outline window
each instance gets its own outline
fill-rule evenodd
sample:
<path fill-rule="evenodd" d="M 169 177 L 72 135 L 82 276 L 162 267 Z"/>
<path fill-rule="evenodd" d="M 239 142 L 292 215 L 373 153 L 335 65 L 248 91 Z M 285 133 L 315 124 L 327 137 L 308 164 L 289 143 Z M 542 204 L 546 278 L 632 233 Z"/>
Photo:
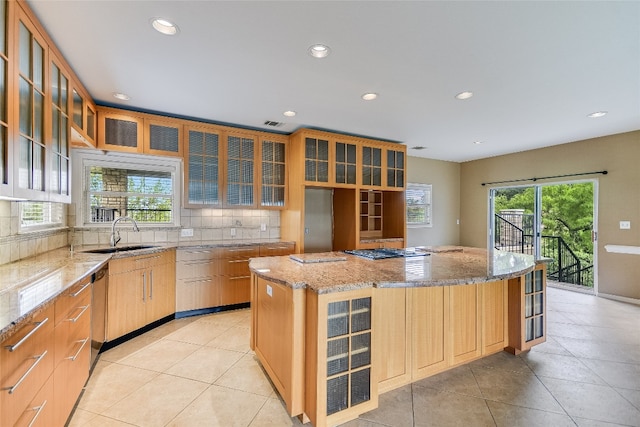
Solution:
<path fill-rule="evenodd" d="M 408 184 L 406 192 L 407 220 L 407 225 L 415 227 L 432 227 L 432 185 L 428 184 Z"/>
<path fill-rule="evenodd" d="M 51 228 L 64 227 L 64 213 L 63 204 L 58 203 L 40 202 L 18 202 L 20 215 L 20 231 L 31 231 Z"/>
<path fill-rule="evenodd" d="M 180 169 L 180 160 L 118 153 L 98 154 L 82 151 L 74 161 L 82 164 L 81 177 L 84 189 L 82 196 L 82 211 L 76 212 L 77 216 L 84 219 L 84 225 L 109 224 L 115 219 L 122 216 L 128 216 L 136 220 L 140 225 L 145 224 L 179 226 L 180 191 L 177 177 Z"/>

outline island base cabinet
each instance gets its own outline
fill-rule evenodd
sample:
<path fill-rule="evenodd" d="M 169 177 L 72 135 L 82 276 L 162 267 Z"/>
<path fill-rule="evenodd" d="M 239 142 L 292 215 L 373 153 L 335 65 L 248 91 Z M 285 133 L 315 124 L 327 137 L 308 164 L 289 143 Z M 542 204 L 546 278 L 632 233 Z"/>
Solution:
<path fill-rule="evenodd" d="M 509 334 L 507 351 L 516 355 L 546 341 L 546 264 L 539 264 L 533 271 L 518 278 L 510 279 L 508 283 L 508 302 Z"/>
<path fill-rule="evenodd" d="M 356 418 L 360 414 L 376 408 L 378 404 L 378 384 L 372 349 L 375 344 L 373 335 L 374 325 L 372 288 L 317 295 L 313 290 L 307 290 L 306 322 L 307 326 L 305 358 L 306 367 L 305 378 L 305 412 L 314 427 L 323 427 L 337 425 Z"/>
<path fill-rule="evenodd" d="M 305 292 L 302 288 L 295 290 L 289 287 L 252 276 L 252 322 L 254 326 L 251 341 L 251 346 L 285 403 L 290 416 L 301 415 L 304 411 L 304 322 Z"/>
<path fill-rule="evenodd" d="M 481 356 L 480 326 L 481 326 L 479 295 L 478 285 L 474 284 L 462 285 L 450 286 L 450 294 L 449 299 L 451 342 L 450 366 L 453 366 L 473 360 Z"/>
<path fill-rule="evenodd" d="M 491 282 L 480 285 L 482 308 L 481 319 L 482 317 L 482 356 L 502 351 L 507 347 L 508 339 L 508 281 L 503 280 L 501 281 Z"/>
<path fill-rule="evenodd" d="M 378 387 L 380 394 L 411 381 L 411 352 L 406 350 L 411 348 L 411 324 L 407 320 L 411 313 L 411 297 L 412 289 L 380 288 L 375 290 L 376 309 L 374 311 L 374 323 L 377 327 L 376 332 L 376 350 L 374 354 L 378 375 Z"/>
<path fill-rule="evenodd" d="M 449 359 L 450 337 L 448 329 L 449 325 L 449 287 L 442 286 L 438 287 L 423 287 L 411 289 L 412 297 L 412 339 L 408 348 L 412 355 L 412 381 L 418 380 L 443 371 L 449 367 Z"/>

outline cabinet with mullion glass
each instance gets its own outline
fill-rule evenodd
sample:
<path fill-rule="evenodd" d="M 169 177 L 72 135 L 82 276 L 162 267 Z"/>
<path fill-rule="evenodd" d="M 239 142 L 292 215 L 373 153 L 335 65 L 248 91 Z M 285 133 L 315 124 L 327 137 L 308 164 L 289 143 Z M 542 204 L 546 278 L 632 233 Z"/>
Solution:
<path fill-rule="evenodd" d="M 387 187 L 394 188 L 405 188 L 405 155 L 404 151 L 388 149 L 386 150 L 387 160 Z"/>
<path fill-rule="evenodd" d="M 225 205 L 231 207 L 253 207 L 256 205 L 255 190 L 255 150 L 256 140 L 255 136 L 249 135 L 237 135 L 229 134 L 226 138 L 226 156 L 227 160 L 226 175 L 227 179 L 226 184 Z"/>
<path fill-rule="evenodd" d="M 509 280 L 509 345 L 507 349 L 510 353 L 518 354 L 546 341 L 546 264 L 537 264 L 534 270 L 518 278 Z"/>
<path fill-rule="evenodd" d="M 382 148 L 375 147 L 366 145 L 362 145 L 361 149 L 362 151 L 362 163 L 361 168 L 362 180 L 361 185 L 368 187 L 382 187 Z"/>
<path fill-rule="evenodd" d="M 261 193 L 260 206 L 265 208 L 276 207 L 284 207 L 286 202 L 285 197 L 286 192 L 285 189 L 286 178 L 285 174 L 286 168 L 286 143 L 268 138 L 263 138 L 261 142 Z"/>
<path fill-rule="evenodd" d="M 51 162 L 49 185 L 50 199 L 54 201 L 70 203 L 70 128 L 69 105 L 70 80 L 57 60 L 51 60 L 50 67 L 51 97 L 51 142 L 50 146 Z"/>
<path fill-rule="evenodd" d="M 35 200 L 46 200 L 48 196 L 45 191 L 46 169 L 46 145 L 44 128 L 45 94 L 45 65 L 48 57 L 46 43 L 19 9 L 19 18 L 17 27 L 18 35 L 18 88 L 19 92 L 17 109 L 19 129 L 16 159 L 18 168 L 14 172 L 16 177 L 14 185 L 14 195 L 18 197 L 25 197 Z"/>
<path fill-rule="evenodd" d="M 311 183 L 329 183 L 329 141 L 325 139 L 306 137 L 305 140 L 305 181 Z"/>
<path fill-rule="evenodd" d="M 7 103 L 8 103 L 8 91 L 7 78 L 9 57 L 7 47 L 7 39 L 8 17 L 7 10 L 8 2 L 4 1 L 0 1 L 0 195 L 9 196 L 13 196 L 12 183 L 12 162 L 13 146 L 8 141 L 8 129 L 9 123 Z"/>
<path fill-rule="evenodd" d="M 336 141 L 335 144 L 335 182 L 337 185 L 346 184 L 354 185 L 355 187 L 357 176 L 357 146 L 354 144 Z"/>
<path fill-rule="evenodd" d="M 220 190 L 220 135 L 218 131 L 211 129 L 186 127 L 186 133 L 187 145 L 186 150 L 187 156 L 185 160 L 186 168 L 185 174 L 186 178 L 186 194 L 185 201 L 187 206 L 200 207 L 206 206 L 217 207 L 222 205 Z"/>

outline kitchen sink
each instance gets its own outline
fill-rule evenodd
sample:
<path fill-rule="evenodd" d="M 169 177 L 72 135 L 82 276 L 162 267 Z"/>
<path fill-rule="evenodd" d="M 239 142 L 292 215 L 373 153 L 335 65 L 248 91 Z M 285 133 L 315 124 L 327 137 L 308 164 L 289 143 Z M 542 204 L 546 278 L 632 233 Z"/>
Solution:
<path fill-rule="evenodd" d="M 148 249 L 158 247 L 151 245 L 134 245 L 130 246 L 116 247 L 102 248 L 83 251 L 89 253 L 97 253 L 104 254 L 109 253 L 124 252 L 143 249 Z"/>

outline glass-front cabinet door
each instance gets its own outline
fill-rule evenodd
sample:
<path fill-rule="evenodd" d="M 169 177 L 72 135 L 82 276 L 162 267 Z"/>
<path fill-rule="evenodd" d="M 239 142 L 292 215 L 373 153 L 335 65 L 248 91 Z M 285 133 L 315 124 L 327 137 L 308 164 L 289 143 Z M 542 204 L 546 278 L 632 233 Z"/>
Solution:
<path fill-rule="evenodd" d="M 362 145 L 362 186 L 382 187 L 382 148 L 372 147 L 373 146 Z"/>
<path fill-rule="evenodd" d="M 286 202 L 285 198 L 286 168 L 286 143 L 279 141 L 273 141 L 269 139 L 263 139 L 261 143 L 261 194 L 260 207 L 284 207 Z"/>
<path fill-rule="evenodd" d="M 357 145 L 341 142 L 335 142 L 335 184 L 347 184 L 356 185 L 357 168 Z"/>
<path fill-rule="evenodd" d="M 50 197 L 51 200 L 70 203 L 70 128 L 69 105 L 69 79 L 59 64 L 56 60 L 52 60 L 50 65 L 51 121 L 51 142 L 50 146 L 51 162 L 49 185 Z"/>
<path fill-rule="evenodd" d="M 8 127 L 9 125 L 7 104 L 8 100 L 8 90 L 7 79 L 8 65 L 7 36 L 7 1 L 0 1 L 0 195 L 11 196 L 12 194 L 11 178 L 12 170 L 12 147 L 8 140 Z"/>
<path fill-rule="evenodd" d="M 235 135 L 229 134 L 227 137 L 226 152 L 227 162 L 227 169 L 226 174 L 227 178 L 226 187 L 226 205 L 230 207 L 252 207 L 256 205 L 255 190 L 255 153 L 256 140 L 254 136 L 246 135 Z"/>
<path fill-rule="evenodd" d="M 387 186 L 394 188 L 404 188 L 405 184 L 405 154 L 403 151 L 399 151 L 388 149 L 387 152 Z"/>
<path fill-rule="evenodd" d="M 40 36 L 27 20 L 21 18 L 18 22 L 18 77 L 19 103 L 17 112 L 19 125 L 17 163 L 16 181 L 14 187 L 14 195 L 21 197 L 27 197 L 33 200 L 43 200 L 47 198 L 45 191 L 46 165 L 46 147 L 44 127 L 45 95 L 46 91 L 44 75 L 47 56 L 46 44 Z"/>
<path fill-rule="evenodd" d="M 185 130 L 187 135 L 185 170 L 186 181 L 185 198 L 186 205 L 197 207 L 207 206 L 216 207 L 221 206 L 220 182 L 220 136 L 218 131 L 206 128 L 187 127 Z"/>
<path fill-rule="evenodd" d="M 305 139 L 305 181 L 312 183 L 329 183 L 329 140 L 307 137 Z"/>

